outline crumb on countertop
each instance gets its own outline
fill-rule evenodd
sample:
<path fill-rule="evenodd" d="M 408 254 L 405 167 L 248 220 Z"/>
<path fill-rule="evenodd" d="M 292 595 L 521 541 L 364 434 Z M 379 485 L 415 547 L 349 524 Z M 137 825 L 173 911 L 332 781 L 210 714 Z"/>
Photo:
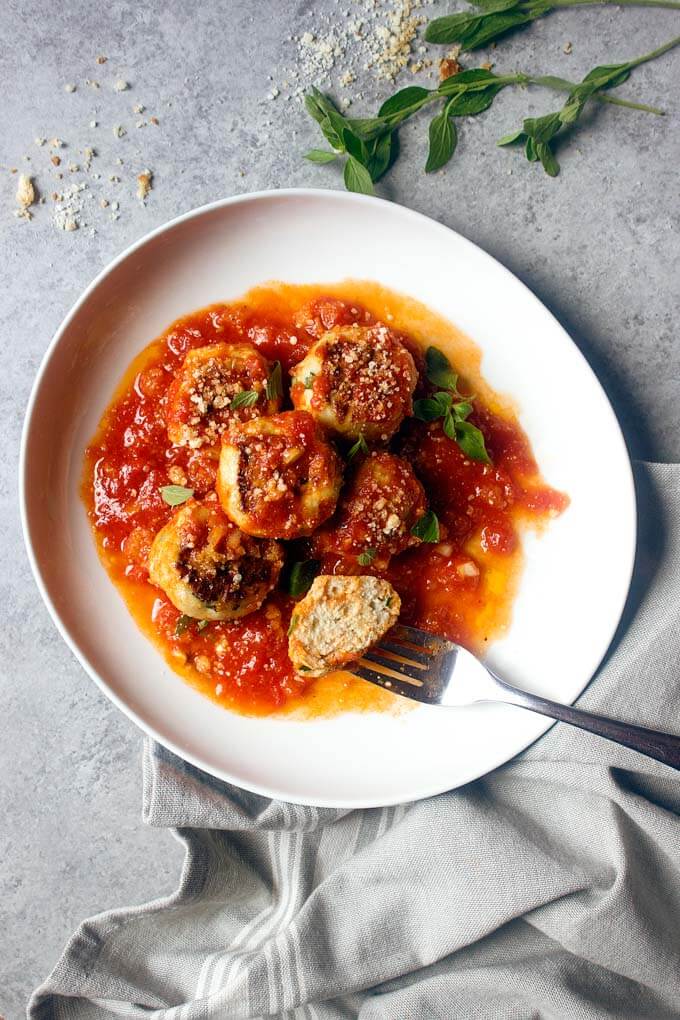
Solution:
<path fill-rule="evenodd" d="M 143 203 L 148 195 L 152 187 L 153 174 L 150 170 L 146 169 L 137 176 L 137 196 Z"/>

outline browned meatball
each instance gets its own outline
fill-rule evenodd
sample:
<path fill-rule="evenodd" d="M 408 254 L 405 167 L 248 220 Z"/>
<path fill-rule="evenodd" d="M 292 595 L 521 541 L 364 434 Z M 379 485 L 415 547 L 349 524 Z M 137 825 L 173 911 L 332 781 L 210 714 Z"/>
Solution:
<path fill-rule="evenodd" d="M 388 452 L 373 452 L 361 462 L 343 493 L 335 517 L 314 539 L 314 551 L 321 554 L 332 551 L 341 554 L 367 555 L 376 566 L 385 564 L 388 558 L 421 541 L 410 533 L 413 526 L 427 511 L 427 501 L 424 489 L 408 462 L 402 458 Z"/>
<path fill-rule="evenodd" d="M 310 534 L 334 512 L 343 478 L 340 459 L 313 418 L 305 412 L 291 411 L 234 425 L 224 436 L 217 479 L 217 490 L 226 514 L 246 533 L 258 536 L 290 539 Z"/>
<path fill-rule="evenodd" d="M 407 415 L 412 414 L 412 396 L 417 380 L 417 372 L 412 356 L 396 335 L 382 323 L 371 326 L 341 326 L 324 334 L 310 349 L 307 355 L 291 372 L 291 398 L 296 408 L 308 411 L 328 430 L 348 438 L 364 437 L 368 441 L 387 442 Z"/>
<path fill-rule="evenodd" d="M 251 344 L 232 344 L 220 343 L 192 349 L 188 353 L 168 392 L 166 419 L 169 438 L 173 444 L 194 449 L 216 443 L 231 421 L 246 420 L 276 412 L 281 404 L 278 397 L 271 399 L 267 396 L 267 383 L 271 369 L 266 359 Z"/>
<path fill-rule="evenodd" d="M 260 540 L 244 534 L 225 515 L 216 502 L 191 500 L 180 508 L 174 516 L 156 535 L 149 553 L 149 575 L 152 583 L 161 588 L 179 611 L 192 618 L 211 621 L 237 618 L 257 610 L 276 583 L 283 563 L 283 555 L 279 543 L 271 540 Z"/>

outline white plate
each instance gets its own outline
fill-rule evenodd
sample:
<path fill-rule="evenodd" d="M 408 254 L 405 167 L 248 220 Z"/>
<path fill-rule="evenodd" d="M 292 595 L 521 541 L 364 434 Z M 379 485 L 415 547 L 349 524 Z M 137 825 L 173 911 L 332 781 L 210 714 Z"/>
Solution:
<path fill-rule="evenodd" d="M 635 501 L 629 460 L 615 416 L 594 374 L 561 326 L 521 282 L 486 253 L 444 226 L 389 202 L 339 192 L 292 190 L 239 196 L 186 214 L 133 245 L 96 278 L 61 325 L 45 357 L 29 403 L 22 448 L 22 516 L 28 552 L 39 589 L 61 633 L 85 669 L 111 699 L 143 729 L 179 755 L 208 772 L 259 793 L 307 804 L 357 807 L 392 804 L 435 794 L 474 779 L 511 758 L 545 731 L 550 723 L 521 709 L 488 705 L 453 711 L 423 706 L 402 716 L 353 714 L 311 722 L 243 718 L 214 705 L 177 677 L 138 630 L 99 561 L 79 495 L 83 453 L 121 375 L 135 354 L 177 317 L 209 303 L 235 298 L 255 284 L 275 278 L 291 282 L 333 282 L 348 277 L 371 279 L 416 298 L 455 323 L 482 347 L 484 376 L 493 387 L 515 399 L 546 481 L 570 495 L 571 507 L 540 538 L 526 539 L 526 564 L 508 636 L 491 648 L 490 661 L 504 675 L 548 696 L 570 703 L 584 689 L 605 653 L 619 621 L 629 585 L 635 548 Z"/>

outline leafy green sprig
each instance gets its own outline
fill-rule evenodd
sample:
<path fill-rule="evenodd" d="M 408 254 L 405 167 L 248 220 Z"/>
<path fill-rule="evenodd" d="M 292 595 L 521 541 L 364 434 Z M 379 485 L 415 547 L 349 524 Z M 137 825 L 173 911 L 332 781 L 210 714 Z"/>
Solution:
<path fill-rule="evenodd" d="M 458 378 L 444 354 L 432 345 L 426 351 L 426 374 L 429 381 L 436 386 L 445 387 L 426 397 L 414 401 L 414 417 L 427 423 L 443 418 L 442 427 L 445 435 L 456 442 L 464 453 L 472 460 L 489 463 L 490 459 L 485 444 L 484 436 L 480 429 L 467 420 L 473 410 L 472 397 L 463 397 L 458 390 Z"/>
<path fill-rule="evenodd" d="M 555 140 L 578 121 L 588 101 L 603 90 L 617 87 L 627 80 L 634 68 L 660 55 L 680 42 L 679 37 L 654 51 L 634 60 L 619 64 L 598 66 L 588 73 L 581 82 L 568 88 L 568 97 L 564 105 L 559 111 L 536 118 L 528 118 L 523 121 L 522 129 L 507 135 L 500 139 L 497 144 L 501 146 L 522 143 L 528 162 L 540 161 L 546 173 L 551 176 L 557 176 L 560 168 L 554 152 Z M 570 84 L 561 79 L 546 78 L 545 84 L 564 87 Z"/>
<path fill-rule="evenodd" d="M 467 52 L 489 45 L 507 33 L 529 24 L 556 9 L 578 6 L 609 4 L 680 9 L 679 0 L 469 0 L 473 9 L 437 18 L 430 22 L 425 33 L 425 39 L 429 42 L 441 44 L 458 44 Z"/>
<path fill-rule="evenodd" d="M 490 107 L 498 94 L 506 87 L 533 85 L 569 93 L 565 106 L 551 123 L 555 130 L 541 123 L 544 118 L 528 118 L 520 131 L 501 139 L 501 145 L 524 139 L 530 161 L 539 161 L 552 177 L 560 170 L 549 142 L 564 126 L 575 124 L 587 102 L 593 100 L 660 115 L 664 112 L 658 108 L 608 95 L 607 91 L 623 83 L 632 69 L 661 55 L 680 43 L 679 36 L 653 51 L 623 64 L 597 67 L 578 83 L 556 76 L 533 76 L 522 72 L 506 75 L 497 75 L 483 68 L 465 70 L 444 80 L 434 90 L 412 85 L 399 90 L 384 102 L 374 118 L 350 118 L 341 113 L 329 98 L 315 88 L 305 99 L 307 110 L 318 124 L 331 149 L 312 149 L 304 156 L 319 165 L 344 158 L 344 180 L 347 190 L 369 194 L 374 194 L 374 185 L 392 166 L 399 153 L 398 130 L 402 124 L 430 104 L 438 102 L 442 106 L 430 122 L 426 172 L 434 172 L 446 165 L 455 152 L 457 144 L 456 118 L 479 115 Z"/>

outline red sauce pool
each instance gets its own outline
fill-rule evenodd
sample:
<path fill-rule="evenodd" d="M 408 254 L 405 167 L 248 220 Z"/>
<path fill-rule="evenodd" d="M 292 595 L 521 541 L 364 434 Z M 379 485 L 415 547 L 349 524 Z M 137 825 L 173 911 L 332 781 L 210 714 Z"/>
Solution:
<path fill-rule="evenodd" d="M 143 630 L 156 641 L 172 666 L 206 694 L 228 707 L 251 715 L 302 707 L 309 713 L 328 713 L 338 709 L 387 707 L 396 699 L 345 674 L 308 682 L 295 675 L 287 656 L 287 630 L 294 599 L 280 591 L 273 594 L 260 610 L 238 621 L 211 624 L 200 631 L 194 623 L 178 628 L 179 611 L 149 582 L 145 559 L 153 537 L 175 512 L 161 499 L 160 487 L 173 482 L 171 468 L 182 472 L 198 498 L 214 488 L 216 451 L 171 446 L 166 432 L 165 396 L 188 349 L 214 343 L 247 342 L 269 359 L 281 361 L 284 374 L 304 356 L 319 332 L 340 322 L 370 322 L 380 318 L 401 331 L 420 365 L 428 341 L 444 350 L 467 384 L 479 394 L 471 421 L 483 430 L 492 465 L 472 461 L 442 432 L 440 422 L 426 424 L 409 418 L 390 446 L 410 459 L 442 524 L 438 545 L 423 544 L 394 557 L 385 573 L 402 597 L 402 621 L 446 636 L 476 650 L 507 627 L 521 558 L 521 531 L 528 523 L 538 524 L 562 511 L 569 501 L 542 481 L 528 441 L 511 410 L 482 383 L 475 348 L 450 325 L 415 303 L 372 284 L 358 282 L 324 287 L 273 285 L 253 290 L 239 302 L 209 306 L 179 320 L 148 346 L 129 368 L 87 452 L 82 493 L 104 565 Z M 323 562 L 323 572 L 378 572 L 329 555 Z M 314 315 L 305 310 L 313 300 Z"/>

